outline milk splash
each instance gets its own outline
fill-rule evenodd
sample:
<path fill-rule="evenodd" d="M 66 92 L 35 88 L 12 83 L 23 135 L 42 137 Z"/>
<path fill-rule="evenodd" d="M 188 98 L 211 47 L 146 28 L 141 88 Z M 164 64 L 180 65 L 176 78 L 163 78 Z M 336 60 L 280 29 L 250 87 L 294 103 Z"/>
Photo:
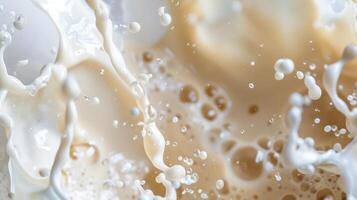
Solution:
<path fill-rule="evenodd" d="M 344 179 L 348 200 L 357 200 L 357 161 L 355 157 L 357 140 L 356 136 L 345 148 L 338 152 L 331 149 L 324 152 L 315 150 L 314 145 L 314 140 L 311 138 L 303 138 L 299 137 L 298 132 L 301 122 L 304 103 L 301 94 L 295 93 L 291 95 L 290 101 L 291 107 L 288 114 L 288 126 L 290 130 L 287 143 L 284 149 L 285 161 L 289 164 L 305 172 L 313 173 L 318 165 L 324 165 L 328 164 L 336 166 Z M 345 63 L 357 57 L 357 45 L 348 45 L 345 48 L 341 59 L 334 63 L 327 65 L 324 73 L 323 82 L 324 87 L 337 110 L 341 112 L 345 117 L 347 130 L 354 136 L 357 132 L 357 107 L 350 110 L 345 102 L 337 95 L 337 83 Z"/>
<path fill-rule="evenodd" d="M 42 8 L 51 18 L 56 25 L 60 38 L 59 52 L 55 63 L 46 65 L 42 70 L 40 75 L 31 85 L 24 85 L 15 77 L 8 75 L 3 57 L 5 49 L 11 42 L 11 36 L 7 30 L 0 32 L 0 54 L 1 98 L 2 110 L 1 125 L 6 131 L 8 139 L 7 149 L 9 157 L 9 168 L 11 180 L 11 194 L 16 199 L 25 199 L 29 197 L 33 199 L 69 199 L 63 186 L 61 172 L 69 159 L 70 147 L 78 129 L 77 124 L 77 111 L 75 102 L 81 92 L 75 78 L 71 74 L 71 70 L 79 64 L 89 62 L 97 63 L 103 66 L 106 71 L 112 72 L 131 90 L 137 101 L 137 105 L 144 114 L 143 137 L 145 152 L 154 166 L 162 172 L 156 177 L 157 183 L 162 183 L 166 189 L 165 197 L 156 196 L 149 190 L 145 190 L 138 184 L 141 199 L 151 199 L 155 198 L 171 200 L 176 198 L 176 189 L 185 175 L 185 168 L 179 165 L 169 166 L 164 162 L 165 139 L 155 124 L 157 114 L 155 108 L 150 104 L 145 87 L 146 80 L 137 79 L 126 66 L 120 51 L 113 42 L 113 25 L 110 19 L 108 6 L 102 0 L 74 1 L 50 1 L 34 0 L 33 2 Z M 14 130 L 17 122 L 12 115 L 16 112 L 11 106 L 16 106 L 18 102 L 27 101 L 33 101 L 34 106 L 43 108 L 44 113 L 65 111 L 63 131 L 51 122 L 41 122 L 36 126 L 50 132 L 48 141 L 52 150 L 46 151 L 41 151 L 41 157 L 46 162 L 39 168 L 34 160 L 31 167 L 39 170 L 37 175 L 25 166 L 26 165 L 19 156 L 18 149 L 20 145 L 14 145 L 14 137 L 23 134 L 23 130 Z M 86 41 L 74 42 L 70 40 L 68 26 L 62 18 L 72 14 L 67 8 L 75 8 L 77 12 L 85 15 L 88 21 L 84 31 Z M 62 90 L 61 95 L 54 95 L 53 101 L 45 102 L 44 98 L 58 90 Z M 4 108 L 5 101 L 11 105 Z"/>

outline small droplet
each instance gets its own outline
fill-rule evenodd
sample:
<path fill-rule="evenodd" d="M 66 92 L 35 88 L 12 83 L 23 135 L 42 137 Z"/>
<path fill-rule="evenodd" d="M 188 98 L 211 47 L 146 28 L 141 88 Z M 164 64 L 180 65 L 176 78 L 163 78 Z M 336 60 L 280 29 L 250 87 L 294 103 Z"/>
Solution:
<path fill-rule="evenodd" d="M 137 22 L 130 22 L 128 27 L 130 32 L 133 33 L 138 33 L 141 29 L 141 25 Z"/>
<path fill-rule="evenodd" d="M 17 14 L 15 17 L 15 19 L 13 23 L 14 27 L 18 30 L 22 30 L 24 28 L 25 22 L 25 17 L 21 14 Z"/>
<path fill-rule="evenodd" d="M 206 160 L 208 156 L 206 151 L 200 151 L 198 152 L 199 154 L 199 158 L 202 160 Z"/>
<path fill-rule="evenodd" d="M 221 179 L 219 179 L 217 180 L 215 185 L 217 190 L 220 190 L 224 188 L 224 181 Z"/>

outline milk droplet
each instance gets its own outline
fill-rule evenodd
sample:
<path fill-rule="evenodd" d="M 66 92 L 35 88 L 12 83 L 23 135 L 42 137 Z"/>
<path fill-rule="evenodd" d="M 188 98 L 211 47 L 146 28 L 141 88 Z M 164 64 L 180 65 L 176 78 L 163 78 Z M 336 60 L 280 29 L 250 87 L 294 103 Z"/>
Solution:
<path fill-rule="evenodd" d="M 217 190 L 220 190 L 224 188 L 224 181 L 221 179 L 219 179 L 217 180 L 215 185 Z"/>
<path fill-rule="evenodd" d="M 100 104 L 100 99 L 97 97 L 93 97 L 93 103 L 96 104 Z"/>
<path fill-rule="evenodd" d="M 22 30 L 24 28 L 25 22 L 25 17 L 21 14 L 19 14 L 15 16 L 15 19 L 13 23 L 14 27 L 18 30 Z"/>
<path fill-rule="evenodd" d="M 128 27 L 130 32 L 133 33 L 138 33 L 141 29 L 141 25 L 137 22 L 130 22 Z"/>
<path fill-rule="evenodd" d="M 280 72 L 276 72 L 274 76 L 275 79 L 278 80 L 283 80 L 285 75 L 283 74 L 285 73 Z"/>
<path fill-rule="evenodd" d="M 165 7 L 160 7 L 158 10 L 158 14 L 160 18 L 160 21 L 161 25 L 166 26 L 170 25 L 172 21 L 171 15 L 165 12 Z"/>
<path fill-rule="evenodd" d="M 169 26 L 171 24 L 172 20 L 171 15 L 167 13 L 164 14 L 160 16 L 160 21 L 161 25 L 165 26 Z"/>
<path fill-rule="evenodd" d="M 208 156 L 207 153 L 208 152 L 203 151 L 199 151 L 199 158 L 202 160 L 206 160 Z"/>
<path fill-rule="evenodd" d="M 320 122 L 320 118 L 315 118 L 314 121 L 315 124 L 319 124 Z"/>
<path fill-rule="evenodd" d="M 301 71 L 297 71 L 296 74 L 297 78 L 300 80 L 304 79 L 304 73 Z"/>
<path fill-rule="evenodd" d="M 131 110 L 131 115 L 136 116 L 140 115 L 140 109 L 137 107 L 133 107 Z"/>
<path fill-rule="evenodd" d="M 118 128 L 119 126 L 119 121 L 117 120 L 113 120 L 113 123 L 112 124 L 114 128 Z"/>
<path fill-rule="evenodd" d="M 317 100 L 321 97 L 321 93 L 322 93 L 321 89 L 316 83 L 315 79 L 310 75 L 306 75 L 304 81 L 305 86 L 308 88 L 308 96 L 313 100 Z"/>
<path fill-rule="evenodd" d="M 337 144 L 334 144 L 333 148 L 336 152 L 340 152 L 342 149 L 342 147 L 340 143 L 335 143 Z"/>
<path fill-rule="evenodd" d="M 282 59 L 278 59 L 275 64 L 274 67 L 274 68 L 276 72 L 280 72 L 284 74 L 285 75 L 292 73 L 294 69 L 294 63 L 291 59 L 283 58 Z"/>

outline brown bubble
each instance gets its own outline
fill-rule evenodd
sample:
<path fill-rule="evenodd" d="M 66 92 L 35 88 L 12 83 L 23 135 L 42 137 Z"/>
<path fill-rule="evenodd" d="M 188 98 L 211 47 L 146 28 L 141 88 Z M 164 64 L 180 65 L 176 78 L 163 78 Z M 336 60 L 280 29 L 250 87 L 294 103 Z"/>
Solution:
<path fill-rule="evenodd" d="M 212 97 L 216 96 L 218 92 L 218 89 L 214 86 L 210 84 L 208 84 L 205 88 L 205 92 L 207 96 Z"/>
<path fill-rule="evenodd" d="M 283 149 L 284 143 L 284 141 L 282 140 L 278 140 L 274 142 L 273 147 L 273 148 L 277 153 L 281 153 Z"/>
<path fill-rule="evenodd" d="M 310 184 L 305 182 L 301 184 L 300 187 L 302 191 L 306 191 L 310 188 Z"/>
<path fill-rule="evenodd" d="M 222 131 L 220 129 L 216 128 L 215 128 L 211 130 L 210 129 L 209 136 L 209 140 L 211 143 L 215 143 L 220 139 L 220 135 Z"/>
<path fill-rule="evenodd" d="M 251 105 L 248 110 L 249 114 L 256 114 L 257 113 L 259 109 L 258 105 L 254 105 L 256 104 L 252 105 Z"/>
<path fill-rule="evenodd" d="M 330 189 L 326 188 L 325 189 L 319 190 L 316 195 L 316 200 L 324 200 L 329 197 L 332 197 L 333 200 L 334 198 L 333 192 Z"/>
<path fill-rule="evenodd" d="M 203 116 L 203 117 L 210 121 L 212 121 L 216 118 L 217 114 L 216 110 L 210 105 L 208 104 L 204 104 L 204 106 L 203 104 L 201 108 L 201 112 Z"/>
<path fill-rule="evenodd" d="M 179 99 L 180 97 L 181 102 L 186 103 L 196 103 L 198 100 L 198 96 L 199 96 L 197 91 L 193 86 L 189 85 L 186 85 L 182 87 L 179 94 Z"/>
<path fill-rule="evenodd" d="M 274 154 L 273 152 L 269 152 L 267 156 L 267 160 L 273 165 L 276 166 L 278 162 L 278 160 Z"/>
<path fill-rule="evenodd" d="M 149 52 L 144 52 L 143 54 L 143 58 L 144 62 L 148 63 L 152 61 L 153 59 L 153 55 Z"/>
<path fill-rule="evenodd" d="M 222 111 L 224 111 L 227 107 L 227 103 L 228 105 L 226 98 L 222 96 L 219 96 L 215 98 L 214 102 L 218 109 Z"/>
<path fill-rule="evenodd" d="M 310 193 L 315 194 L 317 191 L 316 187 L 314 186 L 312 186 L 310 190 Z M 324 198 L 324 200 L 325 200 L 325 199 Z"/>
<path fill-rule="evenodd" d="M 342 192 L 341 195 L 341 200 L 347 200 L 347 196 L 345 192 Z"/>
<path fill-rule="evenodd" d="M 253 180 L 257 178 L 261 175 L 263 170 L 263 166 L 262 162 L 256 163 L 256 159 L 257 151 L 255 148 L 248 146 L 247 147 L 243 147 L 237 150 L 233 155 L 231 159 L 231 163 L 234 173 L 240 178 L 246 180 Z"/>
<path fill-rule="evenodd" d="M 257 142 L 260 147 L 266 150 L 270 149 L 269 148 L 269 142 L 270 142 L 269 138 L 263 137 L 261 138 L 259 138 Z"/>
<path fill-rule="evenodd" d="M 230 193 L 230 189 L 228 181 L 225 181 L 224 179 L 224 185 L 222 189 L 218 190 L 217 190 L 219 194 L 224 195 L 228 195 Z"/>
<path fill-rule="evenodd" d="M 286 195 L 280 200 L 296 200 L 296 197 L 294 195 L 290 194 Z"/>
<path fill-rule="evenodd" d="M 304 174 L 300 173 L 297 169 L 294 169 L 292 172 L 292 177 L 294 181 L 298 183 L 299 182 L 301 182 L 304 178 Z"/>
<path fill-rule="evenodd" d="M 229 140 L 227 141 L 226 141 L 223 143 L 221 148 L 223 153 L 227 153 L 232 150 L 232 149 L 235 145 L 237 143 L 233 140 Z"/>

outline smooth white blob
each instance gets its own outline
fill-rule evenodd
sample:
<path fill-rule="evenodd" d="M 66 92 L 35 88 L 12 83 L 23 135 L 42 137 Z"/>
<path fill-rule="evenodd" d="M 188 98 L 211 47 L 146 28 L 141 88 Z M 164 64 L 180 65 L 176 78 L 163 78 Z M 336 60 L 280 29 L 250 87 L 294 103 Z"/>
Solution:
<path fill-rule="evenodd" d="M 304 79 L 304 73 L 301 71 L 297 71 L 296 73 L 296 77 L 300 80 Z"/>
<path fill-rule="evenodd" d="M 215 184 L 217 190 L 220 190 L 224 188 L 224 180 L 220 179 L 218 179 Z"/>
<path fill-rule="evenodd" d="M 171 24 L 172 20 L 172 18 L 170 14 L 166 13 L 160 16 L 160 21 L 161 25 L 165 26 L 169 26 Z"/>
<path fill-rule="evenodd" d="M 294 62 L 290 59 L 286 58 L 282 58 L 277 60 L 274 66 L 274 68 L 276 72 L 280 72 L 284 74 L 285 75 L 289 74 L 293 72 L 295 67 Z"/>
<path fill-rule="evenodd" d="M 164 172 L 168 180 L 173 181 L 180 181 L 186 174 L 184 167 L 183 167 L 180 165 L 175 165 L 169 168 Z"/>
<path fill-rule="evenodd" d="M 171 24 L 172 20 L 172 19 L 171 15 L 165 12 L 165 7 L 160 7 L 158 10 L 158 14 L 160 18 L 160 21 L 161 25 L 165 26 L 169 26 Z"/>
<path fill-rule="evenodd" d="M 310 75 L 306 75 L 304 81 L 305 86 L 308 88 L 308 96 L 313 100 L 318 100 L 321 96 L 322 92 L 320 87 L 316 84 L 316 80 Z"/>
<path fill-rule="evenodd" d="M 275 73 L 274 78 L 277 80 L 283 80 L 285 75 L 284 74 L 284 73 L 278 71 L 276 72 Z"/>
<path fill-rule="evenodd" d="M 208 155 L 206 151 L 199 151 L 198 154 L 199 154 L 199 158 L 202 160 L 206 160 L 208 156 Z"/>
<path fill-rule="evenodd" d="M 15 17 L 15 19 L 13 23 L 14 27 L 18 30 L 22 30 L 24 28 L 25 24 L 25 17 L 21 14 L 17 14 Z"/>
<path fill-rule="evenodd" d="M 129 24 L 128 28 L 131 33 L 138 33 L 141 29 L 141 25 L 137 22 L 133 22 L 129 23 Z"/>

